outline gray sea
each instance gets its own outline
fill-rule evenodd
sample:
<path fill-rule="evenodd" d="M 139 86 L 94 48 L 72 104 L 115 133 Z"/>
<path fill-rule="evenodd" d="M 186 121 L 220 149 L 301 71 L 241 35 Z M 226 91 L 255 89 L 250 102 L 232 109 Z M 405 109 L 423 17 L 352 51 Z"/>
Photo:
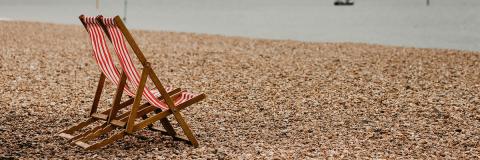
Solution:
<path fill-rule="evenodd" d="M 160 30 L 203 33 L 271 39 L 286 39 L 321 42 L 356 42 L 426 48 L 444 48 L 480 51 L 480 0 L 430 0 L 430 5 L 426 5 L 426 0 L 356 0 L 354 6 L 333 6 L 334 0 L 131 0 L 127 1 L 126 14 L 125 14 L 125 0 L 100 0 L 98 9 L 95 0 L 0 0 L 0 20 L 21 20 L 49 22 L 67 24 L 80 24 L 77 18 L 80 14 L 93 15 L 102 14 L 106 16 L 119 15 L 123 17 L 126 15 L 127 24 L 130 28 L 154 30 Z"/>

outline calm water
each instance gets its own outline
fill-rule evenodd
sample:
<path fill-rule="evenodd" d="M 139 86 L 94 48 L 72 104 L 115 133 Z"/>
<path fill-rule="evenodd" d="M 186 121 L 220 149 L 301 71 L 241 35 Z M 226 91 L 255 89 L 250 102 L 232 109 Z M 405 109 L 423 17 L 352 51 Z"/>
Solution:
<path fill-rule="evenodd" d="M 426 7 L 426 0 L 356 0 L 354 7 L 333 7 L 334 0 L 129 0 L 127 14 L 127 24 L 130 28 L 192 32 L 276 39 L 290 39 L 306 41 L 333 42 L 360 42 L 404 46 L 435 48 L 448 48 L 480 51 L 480 0 L 431 0 L 430 6 Z M 79 14 L 95 15 L 99 13 L 108 16 L 119 14 L 123 16 L 124 0 L 100 0 L 100 10 L 96 10 L 95 0 L 0 0 L 0 19 L 11 19 L 41 21 L 71 24 L 80 24 L 77 18 Z"/>

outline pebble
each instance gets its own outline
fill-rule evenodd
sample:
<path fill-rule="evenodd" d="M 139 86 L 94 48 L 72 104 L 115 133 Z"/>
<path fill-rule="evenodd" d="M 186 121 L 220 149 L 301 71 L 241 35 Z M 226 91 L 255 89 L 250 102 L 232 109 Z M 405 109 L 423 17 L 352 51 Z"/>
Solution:
<path fill-rule="evenodd" d="M 198 139 L 201 148 L 194 148 L 187 144 L 175 141 L 162 134 L 146 130 L 141 133 L 149 139 L 144 140 L 131 136 L 96 151 L 86 151 L 78 147 L 69 145 L 66 140 L 54 135 L 60 131 L 83 120 L 89 112 L 97 83 L 99 72 L 91 55 L 92 51 L 87 34 L 81 25 L 65 25 L 31 22 L 0 21 L 0 132 L 0 159 L 71 159 L 84 158 L 107 159 L 332 159 L 435 159 L 441 157 L 452 159 L 478 159 L 480 135 L 479 107 L 480 79 L 480 53 L 456 50 L 411 48 L 353 43 L 319 43 L 284 40 L 271 40 L 188 33 L 143 31 L 132 30 L 133 36 L 163 83 L 198 93 L 205 93 L 208 98 L 181 111 Z M 100 101 L 99 110 L 105 110 L 110 106 L 115 90 L 108 82 Z M 182 134 L 181 129 L 174 123 L 177 131 Z"/>

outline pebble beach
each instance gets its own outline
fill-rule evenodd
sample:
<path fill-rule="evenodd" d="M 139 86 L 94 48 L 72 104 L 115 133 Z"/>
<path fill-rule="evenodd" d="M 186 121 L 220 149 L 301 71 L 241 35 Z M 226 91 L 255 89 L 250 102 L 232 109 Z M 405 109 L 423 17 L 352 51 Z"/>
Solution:
<path fill-rule="evenodd" d="M 285 40 L 272 40 L 189 33 L 136 30 L 132 31 L 133 36 L 163 83 L 194 92 L 207 94 L 206 99 L 181 111 L 200 142 L 198 149 L 159 133 L 145 129 L 101 149 L 93 151 L 86 151 L 57 136 L 58 132 L 87 118 L 100 73 L 94 61 L 88 36 L 83 26 L 17 21 L 0 21 L 0 159 L 33 159 L 38 158 L 83 159 L 138 159 L 378 159 L 478 159 L 480 154 L 480 52 L 443 49 L 424 49 L 356 43 L 322 43 Z M 112 83 L 107 83 L 100 102 L 100 110 L 105 110 L 111 105 L 115 89 Z M 176 130 L 181 133 L 181 129 L 174 123 Z"/>

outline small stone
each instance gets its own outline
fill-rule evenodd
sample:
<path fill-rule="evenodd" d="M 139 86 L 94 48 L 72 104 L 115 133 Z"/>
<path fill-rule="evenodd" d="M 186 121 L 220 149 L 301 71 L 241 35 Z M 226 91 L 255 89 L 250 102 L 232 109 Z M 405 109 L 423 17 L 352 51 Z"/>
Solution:
<path fill-rule="evenodd" d="M 178 32 L 131 30 L 133 36 L 163 84 L 185 89 L 193 93 L 204 93 L 207 98 L 184 109 L 181 113 L 199 142 L 199 149 L 161 133 L 144 129 L 95 151 L 87 151 L 56 135 L 60 131 L 88 119 L 100 73 L 93 57 L 88 34 L 81 25 L 67 25 L 19 21 L 0 21 L 0 159 L 76 159 L 80 158 L 99 159 L 309 159 L 435 159 L 439 157 L 449 159 L 478 159 L 478 131 L 480 94 L 480 53 L 447 49 L 430 49 L 374 45 L 360 43 L 306 42 L 290 40 L 273 40 Z M 111 107 L 116 89 L 114 84 L 107 79 L 98 106 L 98 112 L 103 112 Z M 92 144 L 122 132 L 124 128 L 117 128 L 87 143 Z M 174 116 L 170 115 L 169 119 L 179 136 L 185 136 Z M 82 129 L 81 133 L 106 123 L 99 121 Z M 142 68 L 134 55 L 130 49 L 136 67 Z M 118 62 L 114 50 L 110 48 L 114 62 Z M 129 107 L 118 114 L 129 112 Z M 159 121 L 154 126 L 163 127 Z M 124 94 L 123 103 L 129 98 Z M 153 88 L 149 80 L 148 87 Z"/>

